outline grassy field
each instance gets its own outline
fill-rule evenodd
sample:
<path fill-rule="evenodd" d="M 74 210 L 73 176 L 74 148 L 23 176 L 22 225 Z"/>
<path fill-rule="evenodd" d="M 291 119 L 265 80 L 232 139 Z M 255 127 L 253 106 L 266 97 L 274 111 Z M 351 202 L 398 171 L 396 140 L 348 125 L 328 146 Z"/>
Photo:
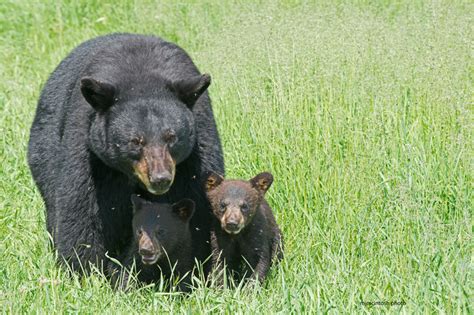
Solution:
<path fill-rule="evenodd" d="M 0 184 L 0 311 L 16 313 L 51 312 L 109 313 L 150 312 L 272 313 L 341 312 L 419 312 L 472 313 L 473 284 L 473 82 L 474 4 L 470 1 L 305 1 L 196 1 L 5 1 L 0 2 Z M 210 92 L 224 148 L 228 177 L 250 177 L 262 170 L 271 170 L 276 180 L 268 195 L 286 239 L 286 256 L 262 287 L 227 290 L 199 287 L 189 297 L 143 289 L 127 293 L 113 292 L 100 274 L 81 280 L 68 276 L 55 265 L 55 255 L 48 246 L 43 202 L 32 180 L 26 162 L 26 145 L 39 91 L 52 70 L 72 48 L 88 38 L 111 32 L 153 33 L 178 44 L 188 51 L 200 69 L 214 77 Z M 363 302 L 404 302 L 402 306 L 370 305 Z"/>

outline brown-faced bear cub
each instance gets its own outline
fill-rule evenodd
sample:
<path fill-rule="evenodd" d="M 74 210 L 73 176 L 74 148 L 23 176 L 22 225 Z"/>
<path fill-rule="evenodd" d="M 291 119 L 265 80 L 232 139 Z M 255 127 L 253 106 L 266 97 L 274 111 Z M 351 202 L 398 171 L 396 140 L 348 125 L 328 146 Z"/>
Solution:
<path fill-rule="evenodd" d="M 283 239 L 279 228 L 269 205 L 263 197 L 273 182 L 273 175 L 264 171 L 248 181 L 240 180 L 226 180 L 220 175 L 208 172 L 205 187 L 215 218 L 211 231 L 212 262 L 214 271 L 221 275 L 225 263 L 227 269 L 234 275 L 241 276 L 263 282 L 274 259 L 279 260 L 283 259 Z M 218 278 L 220 282 L 223 278 Z"/>
<path fill-rule="evenodd" d="M 195 203 L 189 199 L 184 199 L 172 205 L 165 202 L 149 202 L 135 195 L 131 196 L 134 212 L 132 224 L 134 236 L 133 240 L 121 259 L 125 271 L 120 272 L 120 268 L 113 263 L 109 270 L 112 275 L 112 284 L 117 288 L 124 289 L 128 286 L 130 270 L 134 262 L 137 273 L 136 277 L 140 282 L 149 283 L 158 283 L 163 275 L 167 281 L 172 277 L 184 277 L 178 285 L 179 291 L 188 291 L 193 265 L 191 235 L 189 223 L 195 208 Z"/>

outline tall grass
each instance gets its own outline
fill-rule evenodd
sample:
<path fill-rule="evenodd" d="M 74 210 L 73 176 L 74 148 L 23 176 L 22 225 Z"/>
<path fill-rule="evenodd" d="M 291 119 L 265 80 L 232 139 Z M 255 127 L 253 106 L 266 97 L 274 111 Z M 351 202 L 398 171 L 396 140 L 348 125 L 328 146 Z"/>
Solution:
<path fill-rule="evenodd" d="M 472 313 L 473 288 L 472 241 L 473 125 L 473 4 L 468 1 L 284 1 L 194 1 L 4 1 L 0 3 L 0 76 L 0 185 L 0 308 L 7 312 L 154 312 L 288 313 L 293 312 L 419 312 Z M 224 149 L 228 177 L 248 178 L 265 169 L 274 173 L 275 183 L 267 194 L 286 239 L 286 256 L 263 287 L 223 290 L 201 286 L 188 297 L 145 288 L 127 293 L 114 292 L 99 274 L 81 280 L 68 275 L 55 265 L 55 254 L 49 250 L 45 227 L 44 206 L 29 173 L 25 157 L 28 134 L 40 90 L 51 71 L 74 46 L 91 37 L 112 32 L 155 33 L 186 48 L 201 70 L 212 74 L 213 80 L 210 91 Z M 405 302 L 404 306 L 371 306 L 362 302 Z"/>

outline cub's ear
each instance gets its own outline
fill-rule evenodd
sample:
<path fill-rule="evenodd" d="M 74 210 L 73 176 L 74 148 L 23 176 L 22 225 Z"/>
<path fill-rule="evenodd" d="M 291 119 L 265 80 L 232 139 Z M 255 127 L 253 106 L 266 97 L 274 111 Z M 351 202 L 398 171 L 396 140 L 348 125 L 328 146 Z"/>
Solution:
<path fill-rule="evenodd" d="M 204 177 L 204 183 L 205 189 L 206 191 L 210 191 L 214 189 L 220 185 L 224 179 L 221 175 L 218 174 L 211 171 L 207 171 Z"/>
<path fill-rule="evenodd" d="M 264 194 L 270 187 L 273 182 L 273 177 L 271 173 L 267 172 L 262 172 L 250 180 L 251 185 L 256 189 Z"/>
<path fill-rule="evenodd" d="M 193 216 L 195 209 L 195 204 L 193 200 L 189 199 L 183 199 L 178 202 L 172 205 L 173 212 L 177 214 L 179 218 L 186 222 Z"/>
<path fill-rule="evenodd" d="M 131 200 L 133 208 L 133 213 L 134 213 L 139 209 L 141 208 L 142 204 L 146 202 L 145 200 L 140 197 L 136 194 L 132 194 L 131 196 Z"/>
<path fill-rule="evenodd" d="M 201 75 L 195 76 L 187 79 L 179 80 L 172 82 L 169 87 L 176 94 L 180 100 L 186 104 L 191 109 L 195 103 L 202 93 L 207 89 L 211 82 L 211 78 L 209 74 L 203 74 Z"/>
<path fill-rule="evenodd" d="M 116 88 L 112 84 L 94 79 L 90 77 L 85 77 L 81 79 L 81 84 L 80 86 L 82 94 L 88 103 L 96 110 L 102 112 L 106 111 L 109 107 L 113 105 L 116 92 Z"/>

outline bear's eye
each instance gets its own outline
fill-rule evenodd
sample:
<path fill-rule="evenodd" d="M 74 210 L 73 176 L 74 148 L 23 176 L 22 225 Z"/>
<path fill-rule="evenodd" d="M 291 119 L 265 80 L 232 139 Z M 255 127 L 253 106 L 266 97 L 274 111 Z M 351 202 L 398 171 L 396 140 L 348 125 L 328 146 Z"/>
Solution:
<path fill-rule="evenodd" d="M 220 210 L 221 212 L 225 212 L 227 204 L 224 202 L 220 202 Z"/>
<path fill-rule="evenodd" d="M 177 137 L 174 131 L 172 130 L 168 130 L 164 133 L 163 138 L 163 139 L 167 144 L 172 145 L 176 143 L 177 141 Z"/>
<path fill-rule="evenodd" d="M 248 204 L 245 203 L 241 205 L 241 210 L 242 212 L 246 212 L 249 211 L 249 207 Z"/>
<path fill-rule="evenodd" d="M 130 140 L 130 141 L 133 145 L 138 146 L 142 146 L 146 143 L 145 142 L 143 137 L 135 137 Z"/>

